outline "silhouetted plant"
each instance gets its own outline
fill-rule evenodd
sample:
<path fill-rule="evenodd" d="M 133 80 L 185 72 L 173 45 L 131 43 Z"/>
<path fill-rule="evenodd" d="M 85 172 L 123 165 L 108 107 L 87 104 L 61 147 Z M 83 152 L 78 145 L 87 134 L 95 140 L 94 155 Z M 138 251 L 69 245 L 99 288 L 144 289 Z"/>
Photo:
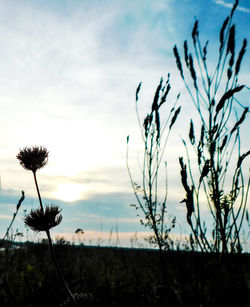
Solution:
<path fill-rule="evenodd" d="M 141 168 L 142 176 L 142 182 L 140 185 L 134 182 L 128 162 L 128 146 L 127 149 L 127 167 L 129 175 L 136 199 L 138 203 L 130 205 L 142 212 L 143 216 L 140 220 L 141 224 L 147 228 L 151 229 L 153 233 L 149 239 L 151 243 L 158 247 L 160 251 L 169 249 L 172 243 L 169 234 L 171 230 L 175 225 L 175 217 L 170 222 L 167 218 L 167 196 L 168 192 L 167 177 L 166 178 L 165 191 L 162 199 L 159 192 L 158 181 L 159 173 L 161 169 L 167 142 L 171 130 L 180 112 L 181 108 L 180 105 L 176 110 L 176 105 L 179 98 L 178 94 L 176 101 L 169 114 L 168 118 L 165 123 L 162 123 L 160 117 L 160 109 L 166 101 L 171 88 L 169 79 L 171 75 L 168 75 L 167 81 L 163 85 L 163 79 L 161 79 L 155 93 L 150 113 L 145 118 L 142 126 L 138 110 L 138 97 L 141 86 L 140 82 L 136 91 L 136 111 L 139 124 L 144 145 L 144 154 Z M 127 138 L 127 145 L 129 142 L 129 135 Z M 167 170 L 167 164 L 165 161 L 165 167 Z"/>
<path fill-rule="evenodd" d="M 50 206 L 46 206 L 44 211 L 40 208 L 36 209 L 32 209 L 29 214 L 25 216 L 24 221 L 25 224 L 31 229 L 36 232 L 45 231 L 45 232 L 54 227 L 58 225 L 59 225 L 62 220 L 62 215 L 60 215 L 61 210 L 56 206 L 52 205 Z"/>
<path fill-rule="evenodd" d="M 0 247 L 3 246 L 5 239 L 8 237 L 9 233 L 10 230 L 15 219 L 20 208 L 21 204 L 25 198 L 25 194 L 23 190 L 22 193 L 21 191 L 22 195 L 18 202 L 16 206 L 16 210 L 11 221 L 1 242 Z"/>
<path fill-rule="evenodd" d="M 201 124 L 199 138 L 195 134 L 194 122 L 190 120 L 189 139 L 196 156 L 199 175 L 195 179 L 194 170 L 198 170 L 192 165 L 187 143 L 183 140 L 187 155 L 187 165 L 184 161 L 183 157 L 179 157 L 181 180 L 187 196 L 182 202 L 186 202 L 187 214 L 187 221 L 191 228 L 196 243 L 202 251 L 213 251 L 225 253 L 230 252 L 241 252 L 242 247 L 240 233 L 245 215 L 248 219 L 246 208 L 250 181 L 245 184 L 242 167 L 244 159 L 250 154 L 250 150 L 245 153 L 241 153 L 240 132 L 240 127 L 249 111 L 248 107 L 242 106 L 234 96 L 243 89 L 245 85 L 239 85 L 238 80 L 240 68 L 247 44 L 247 39 L 243 40 L 242 46 L 236 61 L 235 40 L 235 26 L 232 22 L 233 16 L 239 1 L 236 1 L 229 16 L 225 20 L 221 28 L 219 37 L 220 45 L 217 65 L 213 73 L 208 70 L 207 59 L 208 40 L 203 47 L 199 38 L 198 21 L 195 21 L 192 36 L 194 55 L 189 50 L 187 41 L 184 42 L 184 58 L 186 69 L 190 74 L 193 85 L 193 91 L 187 83 L 178 49 L 175 45 L 173 50 L 178 69 L 187 89 L 198 112 Z M 205 219 L 202 219 L 201 204 L 201 198 L 205 194 L 208 207 L 214 222 L 212 229 L 208 231 Z M 242 107 L 243 111 L 239 118 L 236 112 L 236 123 L 231 116 L 236 102 Z"/>
<path fill-rule="evenodd" d="M 29 228 L 36 232 L 45 231 L 47 236 L 52 257 L 60 277 L 64 284 L 74 304 L 75 302 L 75 298 L 68 286 L 66 282 L 56 257 L 50 233 L 50 229 L 56 226 L 60 223 L 62 219 L 62 215 L 60 215 L 61 210 L 58 206 L 52 205 L 47 205 L 44 210 L 37 180 L 36 174 L 37 170 L 43 167 L 47 164 L 48 160 L 48 153 L 47 149 L 41 146 L 35 146 L 33 147 L 26 147 L 18 152 L 17 158 L 24 169 L 32 171 L 39 200 L 40 208 L 36 209 L 32 209 L 29 213 L 25 215 L 24 222 Z"/>

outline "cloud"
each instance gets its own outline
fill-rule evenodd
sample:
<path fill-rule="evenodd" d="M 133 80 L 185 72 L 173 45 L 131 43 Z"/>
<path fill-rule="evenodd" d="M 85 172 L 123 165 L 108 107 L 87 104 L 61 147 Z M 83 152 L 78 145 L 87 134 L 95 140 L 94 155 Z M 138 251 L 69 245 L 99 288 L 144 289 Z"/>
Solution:
<path fill-rule="evenodd" d="M 226 2 L 222 0 L 214 0 L 213 2 L 224 7 L 232 9 L 230 8 L 233 8 L 233 4 L 231 3 Z M 250 8 L 242 7 L 243 6 L 238 6 L 237 8 L 238 10 L 249 14 L 250 12 Z"/>
<path fill-rule="evenodd" d="M 7 188 L 19 185 L 21 175 L 28 179 L 28 174 L 20 170 L 20 177 L 15 179 L 6 178 L 14 171 L 17 175 L 18 166 L 14 158 L 19 147 L 36 144 L 44 144 L 51 153 L 49 164 L 43 172 L 57 176 L 75 177 L 81 171 L 88 172 L 107 164 L 107 168 L 124 165 L 125 142 L 128 132 L 136 127 L 136 117 L 134 113 L 134 93 L 138 82 L 143 79 L 145 85 L 144 92 L 146 97 L 148 92 L 153 96 L 154 90 L 147 89 L 147 84 L 160 79 L 165 61 L 155 58 L 155 52 L 159 52 L 157 33 L 164 18 L 162 16 L 157 22 L 157 26 L 151 27 L 151 18 L 155 19 L 165 7 L 165 1 L 161 1 L 159 5 L 150 5 L 138 12 L 136 3 L 129 9 L 121 2 L 104 10 L 98 6 L 93 6 L 87 11 L 82 3 L 77 9 L 73 8 L 67 16 L 50 7 L 39 8 L 31 2 L 23 8 L 21 4 L 14 7 L 10 4 L 1 4 L 1 11 L 4 21 L 0 29 L 0 36 L 2 67 L 0 74 L 1 104 L 1 121 L 0 126 L 5 132 L 5 138 L 1 140 L 2 155 L 8 159 L 9 168 L 5 163 L 2 170 L 5 174 L 4 183 Z M 27 183 L 26 190 L 31 185 Z M 111 173 L 107 171 L 103 176 Z"/>
<path fill-rule="evenodd" d="M 0 219 L 12 220 L 10 219 L 13 218 L 9 215 L 6 215 L 0 214 Z"/>
<path fill-rule="evenodd" d="M 130 133 L 129 162 L 136 180 L 142 177 L 137 163 L 142 153 L 140 134 L 134 107 L 135 91 L 139 81 L 143 81 L 139 100 L 140 116 L 143 118 L 150 108 L 155 91 L 161 76 L 171 73 L 172 93 L 167 105 L 170 109 L 177 94 L 184 87 L 180 80 L 171 48 L 175 42 L 183 42 L 183 38 L 191 33 L 194 17 L 207 13 L 206 5 L 202 6 L 195 1 L 183 1 L 182 7 L 177 7 L 173 1 L 120 1 L 112 0 L 96 1 L 9 1 L 0 3 L 0 92 L 1 129 L 0 152 L 2 188 L 16 192 L 2 198 L 1 214 L 8 215 L 10 210 L 15 210 L 15 206 L 20 196 L 18 191 L 25 190 L 26 198 L 22 208 L 30 208 L 37 205 L 35 187 L 31 173 L 21 168 L 15 157 L 20 147 L 32 145 L 45 145 L 50 153 L 48 165 L 38 173 L 38 180 L 45 202 L 55 202 L 63 206 L 64 217 L 63 225 L 72 230 L 75 226 L 73 219 L 77 219 L 92 231 L 95 226 L 98 230 L 101 222 L 109 229 L 115 224 L 116 219 L 121 222 L 123 231 L 135 229 L 135 212 L 128 206 L 135 201 L 125 164 L 126 152 L 126 137 Z M 188 129 L 189 118 L 193 115 L 193 110 L 186 100 L 186 92 L 183 93 L 181 121 L 176 123 L 174 140 L 170 136 L 166 157 L 168 162 L 169 200 L 173 203 L 178 203 L 182 198 L 179 175 L 178 155 L 182 154 L 181 136 Z M 202 18 L 203 32 L 211 34 L 210 42 L 214 37 L 209 18 Z M 174 208 L 177 213 L 185 212 L 180 205 Z M 228 4 L 224 1 L 216 1 L 217 5 Z M 77 189 L 73 189 L 72 185 L 76 185 Z M 168 115 L 167 107 L 164 114 Z"/>

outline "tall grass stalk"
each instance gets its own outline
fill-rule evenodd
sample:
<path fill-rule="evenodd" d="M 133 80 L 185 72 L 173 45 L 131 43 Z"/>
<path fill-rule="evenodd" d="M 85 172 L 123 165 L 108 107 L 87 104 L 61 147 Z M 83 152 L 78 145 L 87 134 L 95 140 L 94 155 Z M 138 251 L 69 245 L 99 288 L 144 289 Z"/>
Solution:
<path fill-rule="evenodd" d="M 17 215 L 20 208 L 21 204 L 24 200 L 25 199 L 25 195 L 24 191 L 21 191 L 22 195 L 18 202 L 16 206 L 16 210 L 11 221 L 9 226 L 8 227 L 4 236 L 0 244 L 0 246 L 1 248 L 4 244 L 5 239 L 8 237 L 9 233 L 10 230 Z"/>
<path fill-rule="evenodd" d="M 168 193 L 167 170 L 167 163 L 164 156 L 167 143 L 171 130 L 180 112 L 181 107 L 175 108 L 180 95 L 178 95 L 176 101 L 169 114 L 166 122 L 162 122 L 160 115 L 161 108 L 165 104 L 171 88 L 170 83 L 170 74 L 164 85 L 162 78 L 155 92 L 155 93 L 150 113 L 147 114 L 142 125 L 138 110 L 139 93 L 141 88 L 140 82 L 136 91 L 136 112 L 141 133 L 142 140 L 144 145 L 144 150 L 143 159 L 140 168 L 142 177 L 140 185 L 135 182 L 129 165 L 129 159 L 128 155 L 129 151 L 129 135 L 127 138 L 127 150 L 126 161 L 128 173 L 137 203 L 132 205 L 136 210 L 140 210 L 143 216 L 140 220 L 141 224 L 153 232 L 148 241 L 158 247 L 160 251 L 169 249 L 171 245 L 171 241 L 168 234 L 175 225 L 175 218 L 169 222 L 167 218 L 167 197 Z M 163 197 L 159 191 L 159 184 L 160 170 L 165 168 L 165 191 Z"/>
<path fill-rule="evenodd" d="M 208 40 L 203 46 L 199 37 L 198 19 L 195 23 L 192 33 L 193 52 L 189 52 L 188 41 L 184 41 L 184 54 L 185 70 L 176 45 L 173 50 L 179 72 L 197 111 L 200 121 L 200 132 L 198 137 L 192 118 L 190 122 L 189 135 L 190 145 L 183 140 L 187 156 L 187 162 L 181 157 L 179 158 L 181 179 L 186 195 L 185 200 L 187 211 L 187 221 L 192 231 L 191 240 L 195 240 L 201 251 L 223 253 L 236 252 L 240 253 L 242 249 L 240 232 L 241 233 L 244 218 L 247 217 L 247 204 L 250 182 L 250 176 L 245 182 L 243 162 L 250 153 L 250 149 L 242 154 L 241 150 L 240 129 L 249 112 L 249 108 L 239 103 L 235 96 L 246 87 L 238 82 L 240 69 L 247 44 L 247 39 L 243 40 L 241 48 L 236 58 L 235 33 L 235 26 L 233 22 L 233 16 L 238 5 L 238 1 L 236 1 L 229 16 L 225 20 L 220 30 L 218 61 L 213 72 L 208 71 L 207 56 Z M 209 211 L 214 223 L 210 232 L 207 227 L 206 220 L 203 215 L 201 197 L 205 195 Z M 193 149 L 197 159 L 196 168 L 191 160 L 189 146 Z M 235 112 L 237 120 L 233 119 L 233 111 L 237 107 L 242 109 L 240 116 Z M 188 82 L 186 78 L 185 71 L 189 72 L 190 77 Z M 198 170 L 198 178 L 193 174 Z"/>
<path fill-rule="evenodd" d="M 175 107 L 180 96 L 178 95 L 176 101 L 171 109 L 165 122 L 161 120 L 160 115 L 161 107 L 165 104 L 171 88 L 170 83 L 170 74 L 164 85 L 162 78 L 156 90 L 150 112 L 144 119 L 142 126 L 138 109 L 138 97 L 141 87 L 141 82 L 136 91 L 136 111 L 141 133 L 144 149 L 142 164 L 140 168 L 142 177 L 140 185 L 134 181 L 128 161 L 128 153 L 129 135 L 127 138 L 127 154 L 126 158 L 128 173 L 137 203 L 131 205 L 142 214 L 139 222 L 145 227 L 151 230 L 152 235 L 147 238 L 149 242 L 159 249 L 161 264 L 161 268 L 164 285 L 159 285 L 166 290 L 167 300 L 178 304 L 178 295 L 172 281 L 174 274 L 170 275 L 174 269 L 171 266 L 165 252 L 170 250 L 174 244 L 169 235 L 170 231 L 175 227 L 175 218 L 170 219 L 167 213 L 167 198 L 168 192 L 167 169 L 167 162 L 164 161 L 164 155 L 168 139 L 173 126 L 176 121 L 182 107 Z M 159 184 L 161 177 L 161 170 L 165 171 L 165 182 L 164 193 L 161 193 Z M 139 212 L 137 215 L 140 216 Z"/>

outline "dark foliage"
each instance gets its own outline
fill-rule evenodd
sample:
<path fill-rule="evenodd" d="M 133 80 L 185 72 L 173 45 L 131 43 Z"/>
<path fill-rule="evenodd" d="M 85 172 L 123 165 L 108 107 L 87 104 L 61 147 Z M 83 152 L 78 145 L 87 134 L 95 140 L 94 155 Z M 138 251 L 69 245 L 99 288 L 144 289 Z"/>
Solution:
<path fill-rule="evenodd" d="M 250 254 L 236 255 L 226 255 L 222 262 L 215 254 L 211 254 L 187 252 L 166 252 L 165 256 L 173 265 L 175 272 L 171 282 L 176 298 L 172 297 L 166 289 L 162 274 L 160 256 L 159 251 L 153 250 L 108 248 L 64 245 L 56 245 L 55 249 L 61 266 L 65 268 L 65 275 L 70 285 L 74 289 L 77 306 L 166 306 L 215 306 L 250 306 L 249 300 L 250 288 Z M 49 253 L 48 244 L 24 244 L 17 250 L 9 250 L 0 254 L 0 299 L 2 307 L 61 306 L 71 306 L 63 285 L 57 274 Z M 6 263 L 8 267 L 7 275 L 2 274 Z"/>

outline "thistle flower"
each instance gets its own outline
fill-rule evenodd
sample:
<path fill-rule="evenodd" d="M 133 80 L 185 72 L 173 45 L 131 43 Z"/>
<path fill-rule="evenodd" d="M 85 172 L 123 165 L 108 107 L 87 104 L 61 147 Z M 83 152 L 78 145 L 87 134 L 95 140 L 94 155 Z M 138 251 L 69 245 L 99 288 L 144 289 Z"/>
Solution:
<path fill-rule="evenodd" d="M 64 284 L 67 291 L 70 296 L 73 303 L 75 304 L 76 300 L 68 286 L 56 257 L 50 233 L 50 229 L 55 226 L 59 225 L 62 220 L 61 210 L 58 206 L 52 205 L 47 205 L 44 210 L 37 180 L 36 175 L 36 171 L 46 165 L 48 161 L 48 151 L 45 147 L 39 146 L 34 146 L 32 147 L 25 147 L 19 151 L 18 155 L 16 156 L 23 168 L 27 170 L 31 170 L 33 173 L 36 188 L 40 205 L 40 208 L 36 209 L 32 209 L 29 214 L 25 215 L 24 219 L 24 223 L 31 229 L 36 232 L 45 231 L 48 238 L 51 254 L 58 272 L 62 281 Z"/>
<path fill-rule="evenodd" d="M 43 211 L 41 208 L 37 209 L 32 209 L 29 214 L 26 215 L 24 219 L 24 223 L 31 229 L 36 232 L 44 231 L 48 231 L 49 229 L 58 225 L 62 220 L 62 215 L 60 214 L 61 210 L 58 206 L 52 205 L 48 206 L 48 204 Z"/>
<path fill-rule="evenodd" d="M 45 147 L 39 146 L 34 146 L 32 147 L 25 147 L 21 150 L 19 152 L 17 156 L 16 156 L 23 168 L 27 170 L 31 170 L 34 173 L 39 169 L 43 167 L 47 164 L 48 160 L 48 151 Z"/>

